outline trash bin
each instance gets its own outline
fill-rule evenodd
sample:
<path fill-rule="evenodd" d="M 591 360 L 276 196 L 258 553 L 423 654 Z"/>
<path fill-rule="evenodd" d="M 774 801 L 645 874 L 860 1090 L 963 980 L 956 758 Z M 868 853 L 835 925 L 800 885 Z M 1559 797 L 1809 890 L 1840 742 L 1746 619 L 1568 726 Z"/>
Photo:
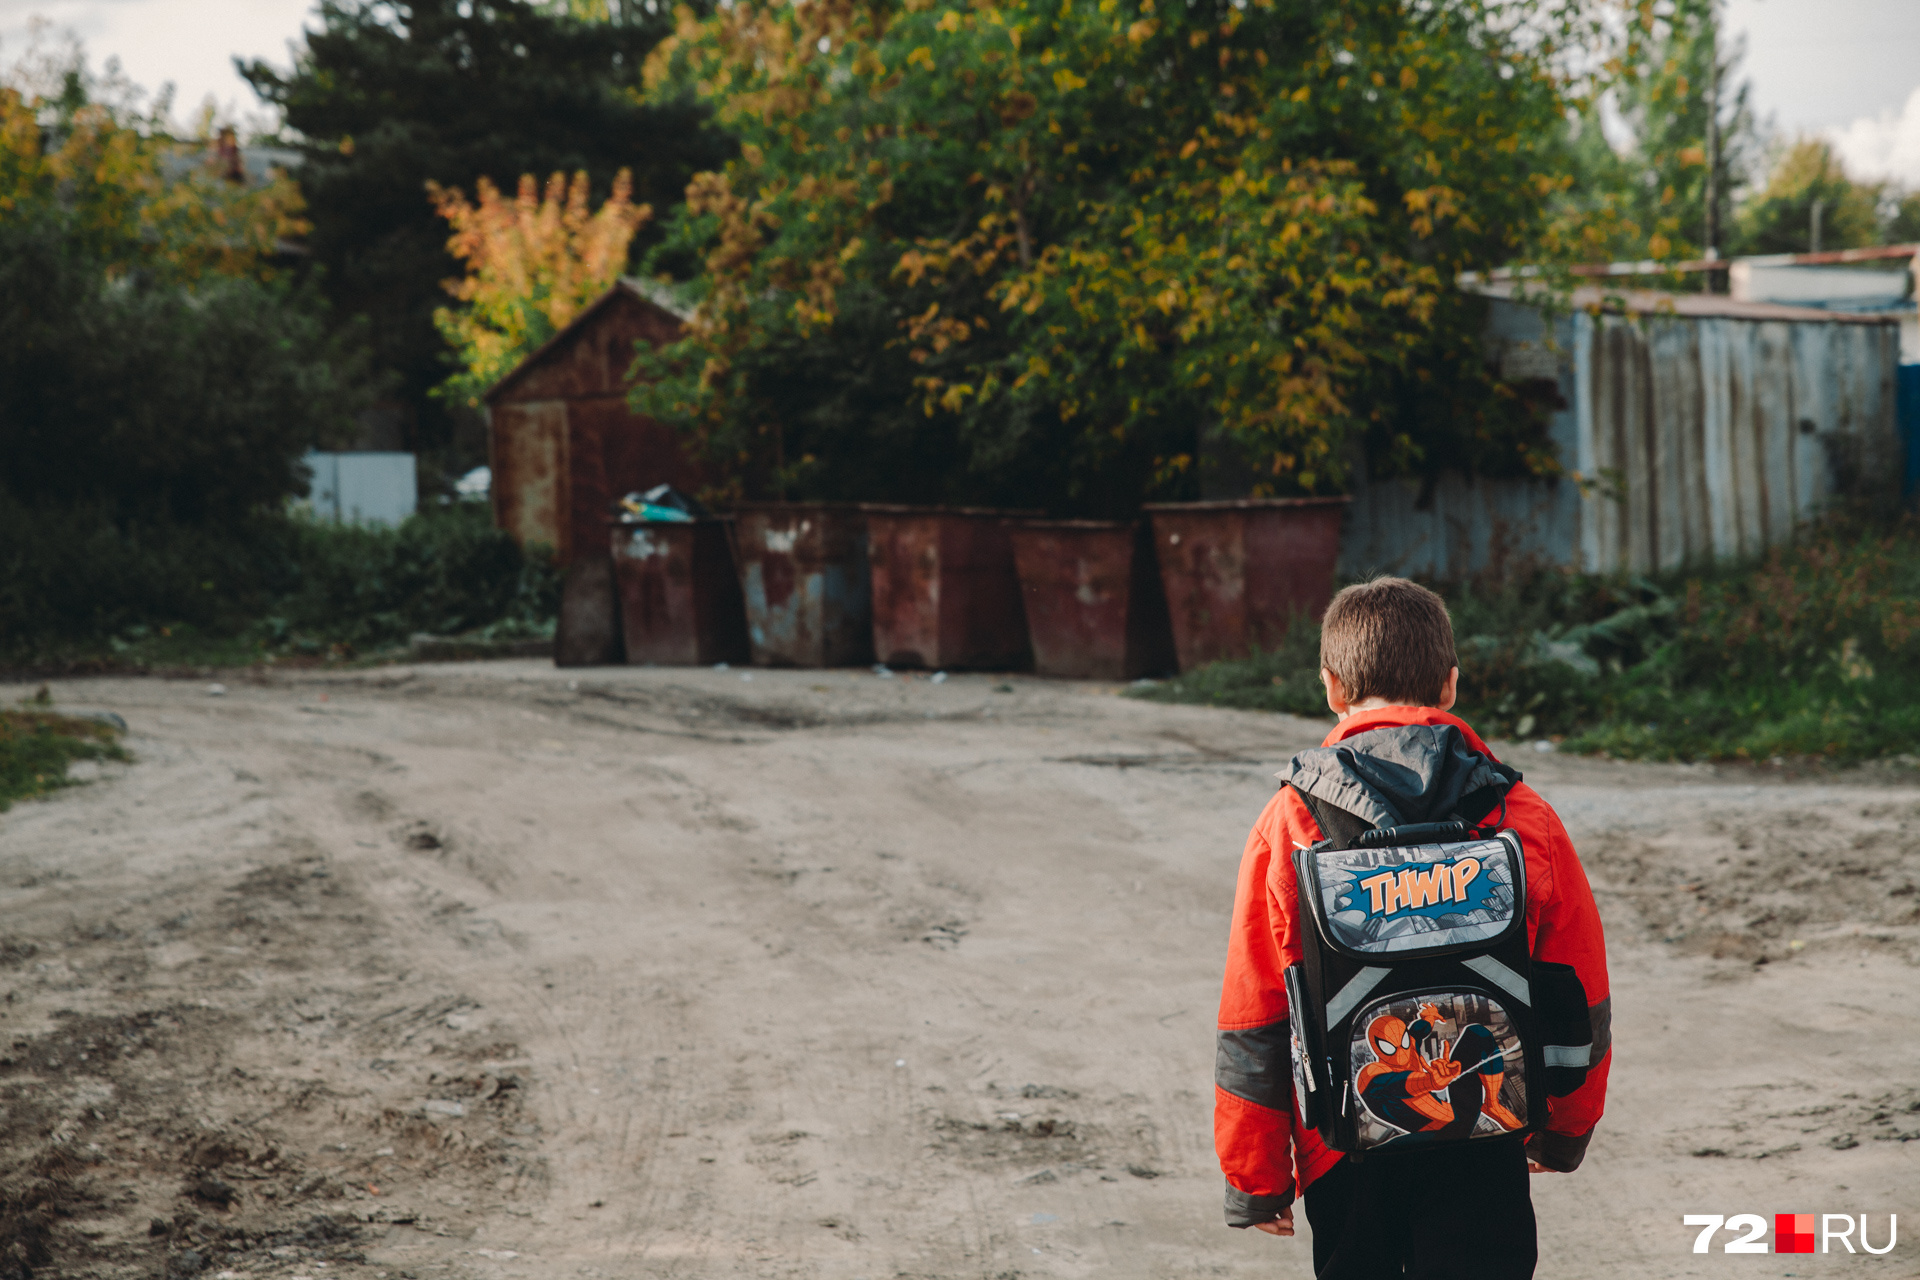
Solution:
<path fill-rule="evenodd" d="M 1162 587 L 1155 567 L 1153 541 L 1145 523 L 1077 520 L 1009 522 L 1008 528 L 1018 568 L 1036 673 L 1069 678 L 1120 680 L 1167 672 L 1174 666 L 1174 649 Z"/>
<path fill-rule="evenodd" d="M 1146 505 L 1153 529 L 1154 547 L 1169 609 L 1180 671 L 1189 671 L 1215 660 L 1245 658 L 1253 649 L 1270 650 L 1278 646 L 1294 614 L 1320 617 L 1331 597 L 1346 497 L 1257 499 Z"/>
<path fill-rule="evenodd" d="M 865 515 L 855 505 L 819 503 L 748 503 L 735 508 L 736 545 L 752 661 L 762 666 L 825 667 L 865 664 L 873 660 L 871 584 Z"/>
<path fill-rule="evenodd" d="M 747 661 L 748 649 L 744 609 L 725 520 L 710 518 L 675 522 L 617 523 L 611 531 L 611 548 L 618 591 L 625 658 L 629 664 L 692 665 Z"/>
<path fill-rule="evenodd" d="M 1027 628 L 1006 518 L 1039 513 L 960 508 L 934 508 L 870 504 L 862 506 L 867 519 L 872 588 L 874 650 L 879 660 L 890 665 L 931 668 L 1025 669 L 1030 661 Z"/>

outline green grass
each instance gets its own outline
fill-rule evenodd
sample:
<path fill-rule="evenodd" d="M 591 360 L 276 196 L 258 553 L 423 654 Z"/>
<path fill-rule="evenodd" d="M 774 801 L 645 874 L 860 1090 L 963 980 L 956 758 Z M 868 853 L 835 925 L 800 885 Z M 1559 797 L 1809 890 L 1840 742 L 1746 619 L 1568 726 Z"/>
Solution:
<path fill-rule="evenodd" d="M 37 704 L 17 710 L 0 710 L 0 813 L 18 800 L 31 798 L 74 783 L 68 776 L 69 765 L 76 760 L 128 760 L 130 756 L 119 744 L 116 729 L 97 721 L 58 714 Z"/>
<path fill-rule="evenodd" d="M 1461 584 L 1442 589 L 1453 615 L 1461 669 L 1459 713 L 1488 737 L 1553 738 L 1572 751 L 1661 760 L 1821 759 L 1841 763 L 1920 752 L 1920 524 L 1911 519 L 1888 525 L 1839 520 L 1803 531 L 1801 540 L 1755 564 L 1653 578 L 1540 572 L 1498 584 Z M 1139 693 L 1147 698 L 1327 716 L 1317 676 L 1318 626 L 1302 619 L 1278 650 L 1203 668 Z"/>

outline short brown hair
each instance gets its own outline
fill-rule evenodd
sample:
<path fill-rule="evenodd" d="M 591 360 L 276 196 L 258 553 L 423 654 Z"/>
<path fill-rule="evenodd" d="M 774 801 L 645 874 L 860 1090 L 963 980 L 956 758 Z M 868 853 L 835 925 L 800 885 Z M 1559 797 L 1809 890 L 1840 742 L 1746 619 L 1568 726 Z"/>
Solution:
<path fill-rule="evenodd" d="M 1395 703 L 1430 706 L 1439 704 L 1449 672 L 1458 662 L 1449 614 L 1442 599 L 1432 591 L 1404 578 L 1384 577 L 1346 587 L 1335 596 L 1323 617 L 1320 664 L 1338 677 L 1351 704 L 1381 696 Z"/>

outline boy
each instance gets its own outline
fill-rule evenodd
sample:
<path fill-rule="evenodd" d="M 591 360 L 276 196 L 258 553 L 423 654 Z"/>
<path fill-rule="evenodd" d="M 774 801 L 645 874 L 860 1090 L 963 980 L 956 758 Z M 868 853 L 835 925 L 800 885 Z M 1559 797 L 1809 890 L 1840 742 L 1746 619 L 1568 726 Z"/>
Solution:
<path fill-rule="evenodd" d="M 1291 1237 L 1295 1194 L 1304 1194 L 1318 1280 L 1372 1280 L 1392 1276 L 1520 1280 L 1533 1275 L 1537 1248 L 1527 1172 L 1574 1171 L 1601 1114 L 1610 1062 L 1610 1003 L 1602 933 L 1593 897 L 1570 840 L 1553 810 L 1494 757 L 1470 726 L 1447 712 L 1455 700 L 1458 672 L 1450 619 L 1439 596 L 1405 579 L 1383 578 L 1341 590 L 1324 614 L 1320 672 L 1337 724 L 1321 748 L 1302 752 L 1279 775 L 1283 784 L 1251 831 L 1241 864 L 1221 1007 L 1216 1072 L 1216 1145 L 1227 1180 L 1227 1224 Z M 1302 928 L 1292 853 L 1322 840 L 1334 826 L 1345 848 L 1361 828 L 1448 820 L 1459 805 L 1467 822 L 1494 822 L 1519 834 L 1525 854 L 1527 946 L 1535 962 L 1572 966 L 1590 1009 L 1592 1033 L 1583 1082 L 1565 1096 L 1545 1098 L 1545 1128 L 1525 1138 L 1490 1136 L 1343 1157 L 1296 1119 L 1284 970 L 1302 959 Z M 1455 1114 L 1462 1106 L 1489 1115 L 1501 1129 L 1522 1127 L 1500 1104 L 1500 1055 L 1474 1057 L 1485 1028 L 1452 1028 L 1431 1060 L 1421 1054 L 1440 1012 L 1427 1004 L 1412 1025 L 1387 1016 L 1368 1029 L 1379 1061 L 1355 1082 L 1368 1109 L 1409 1133 L 1477 1122 Z M 1471 797 L 1500 793 L 1504 812 L 1464 813 Z"/>

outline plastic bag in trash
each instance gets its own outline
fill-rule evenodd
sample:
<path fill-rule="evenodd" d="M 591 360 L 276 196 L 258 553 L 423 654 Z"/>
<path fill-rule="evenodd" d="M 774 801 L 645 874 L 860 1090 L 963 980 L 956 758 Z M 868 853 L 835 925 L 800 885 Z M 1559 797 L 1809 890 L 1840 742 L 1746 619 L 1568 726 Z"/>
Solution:
<path fill-rule="evenodd" d="M 677 509 L 694 518 L 708 517 L 711 513 L 698 499 L 686 494 L 667 484 L 659 484 L 641 495 L 646 502 L 658 506 Z"/>
<path fill-rule="evenodd" d="M 684 522 L 709 515 L 707 509 L 696 499 L 662 483 L 644 492 L 630 492 L 614 504 L 615 517 L 624 523 L 657 522 Z"/>

